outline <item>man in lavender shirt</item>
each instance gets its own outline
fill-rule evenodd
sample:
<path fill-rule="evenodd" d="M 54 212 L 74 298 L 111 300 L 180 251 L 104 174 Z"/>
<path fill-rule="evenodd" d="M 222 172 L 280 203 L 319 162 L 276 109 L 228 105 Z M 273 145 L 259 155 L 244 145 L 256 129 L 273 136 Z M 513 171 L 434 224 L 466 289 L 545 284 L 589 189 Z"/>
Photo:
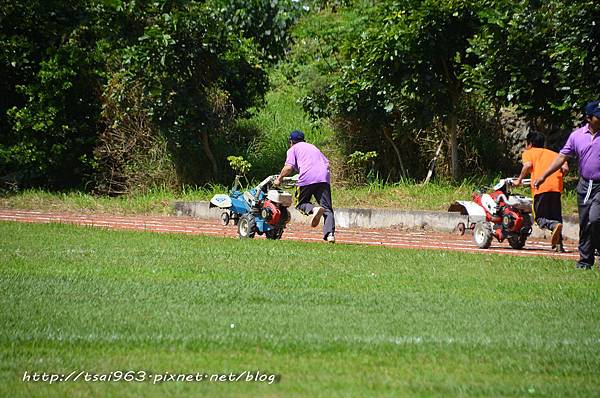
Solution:
<path fill-rule="evenodd" d="M 580 179 L 576 189 L 577 193 L 579 218 L 579 251 L 580 257 L 576 268 L 591 269 L 594 263 L 596 249 L 600 250 L 600 133 L 600 101 L 594 101 L 587 104 L 584 109 L 584 113 L 587 124 L 573 131 L 556 159 L 533 185 L 537 188 L 543 183 L 546 178 L 561 167 L 566 159 L 572 157 L 578 157 Z"/>
<path fill-rule="evenodd" d="M 332 207 L 329 166 L 329 161 L 318 148 L 306 142 L 303 131 L 294 130 L 290 135 L 289 140 L 290 147 L 287 152 L 285 164 L 273 185 L 280 185 L 283 177 L 290 175 L 295 171 L 299 172 L 298 184 L 299 188 L 298 202 L 296 208 L 306 215 L 311 215 L 311 224 L 313 228 L 319 224 L 321 217 L 324 217 L 323 234 L 323 239 L 331 243 L 335 243 L 335 225 L 334 212 Z M 313 195 L 319 206 L 315 206 L 311 202 Z"/>

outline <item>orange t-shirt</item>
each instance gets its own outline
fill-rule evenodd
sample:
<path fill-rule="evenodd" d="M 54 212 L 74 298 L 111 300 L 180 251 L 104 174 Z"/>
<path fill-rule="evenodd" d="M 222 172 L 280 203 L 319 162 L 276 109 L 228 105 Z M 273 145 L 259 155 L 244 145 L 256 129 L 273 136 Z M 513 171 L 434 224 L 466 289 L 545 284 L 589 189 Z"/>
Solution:
<path fill-rule="evenodd" d="M 563 174 L 561 168 L 546 178 L 543 184 L 536 190 L 533 186 L 534 182 L 541 174 L 545 172 L 558 156 L 559 154 L 548 149 L 542 148 L 531 148 L 524 151 L 522 157 L 523 163 L 531 162 L 532 166 L 531 173 L 531 187 L 533 195 L 534 195 L 546 192 L 563 192 Z"/>

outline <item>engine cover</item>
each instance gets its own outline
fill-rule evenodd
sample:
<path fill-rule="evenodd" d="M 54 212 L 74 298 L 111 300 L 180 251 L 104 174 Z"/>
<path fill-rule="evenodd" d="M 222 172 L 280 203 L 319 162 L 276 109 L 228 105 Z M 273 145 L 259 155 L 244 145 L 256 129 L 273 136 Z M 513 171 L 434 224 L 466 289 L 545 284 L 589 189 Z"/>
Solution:
<path fill-rule="evenodd" d="M 292 196 L 290 193 L 282 191 L 274 190 L 269 190 L 267 194 L 267 196 L 268 200 L 274 203 L 278 203 L 285 207 L 290 207 L 292 203 Z"/>
<path fill-rule="evenodd" d="M 502 212 L 503 220 L 503 224 L 506 231 L 513 232 L 519 232 L 521 228 L 523 221 L 523 216 L 519 213 L 513 210 L 509 207 L 505 207 Z"/>
<path fill-rule="evenodd" d="M 281 211 L 277 205 L 268 199 L 264 201 L 263 206 L 261 210 L 261 215 L 267 223 L 274 226 L 279 224 L 281 220 L 281 215 L 282 215 Z"/>

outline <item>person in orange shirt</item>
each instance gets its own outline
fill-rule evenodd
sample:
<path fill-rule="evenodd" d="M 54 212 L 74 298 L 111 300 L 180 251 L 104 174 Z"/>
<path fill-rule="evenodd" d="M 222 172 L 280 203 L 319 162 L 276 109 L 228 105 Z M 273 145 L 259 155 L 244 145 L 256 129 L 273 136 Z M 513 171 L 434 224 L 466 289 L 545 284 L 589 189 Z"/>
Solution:
<path fill-rule="evenodd" d="M 544 147 L 545 141 L 544 136 L 538 132 L 531 132 L 527 135 L 526 144 L 526 149 L 522 155 L 523 166 L 519 177 L 513 181 L 513 185 L 517 186 L 521 184 L 524 177 L 531 173 L 531 187 L 534 200 L 534 210 L 535 222 L 540 228 L 552 231 L 551 240 L 553 249 L 560 252 L 564 252 L 562 241 L 562 218 L 561 195 L 563 188 L 563 177 L 568 171 L 568 166 L 565 161 L 560 169 L 551 174 L 537 189 L 533 184 L 554 161 L 559 154 Z"/>

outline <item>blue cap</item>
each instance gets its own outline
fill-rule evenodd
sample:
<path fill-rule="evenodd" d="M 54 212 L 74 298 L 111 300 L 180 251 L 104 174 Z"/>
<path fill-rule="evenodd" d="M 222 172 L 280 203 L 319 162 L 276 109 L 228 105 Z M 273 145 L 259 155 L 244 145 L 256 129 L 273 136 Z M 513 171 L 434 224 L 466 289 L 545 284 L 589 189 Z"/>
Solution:
<path fill-rule="evenodd" d="M 600 100 L 599 100 L 588 103 L 585 107 L 584 110 L 585 115 L 588 116 L 595 116 L 599 118 L 600 118 Z"/>
<path fill-rule="evenodd" d="M 305 137 L 303 132 L 299 130 L 295 130 L 291 132 L 290 135 L 289 139 L 294 142 L 300 142 L 305 140 Z"/>

